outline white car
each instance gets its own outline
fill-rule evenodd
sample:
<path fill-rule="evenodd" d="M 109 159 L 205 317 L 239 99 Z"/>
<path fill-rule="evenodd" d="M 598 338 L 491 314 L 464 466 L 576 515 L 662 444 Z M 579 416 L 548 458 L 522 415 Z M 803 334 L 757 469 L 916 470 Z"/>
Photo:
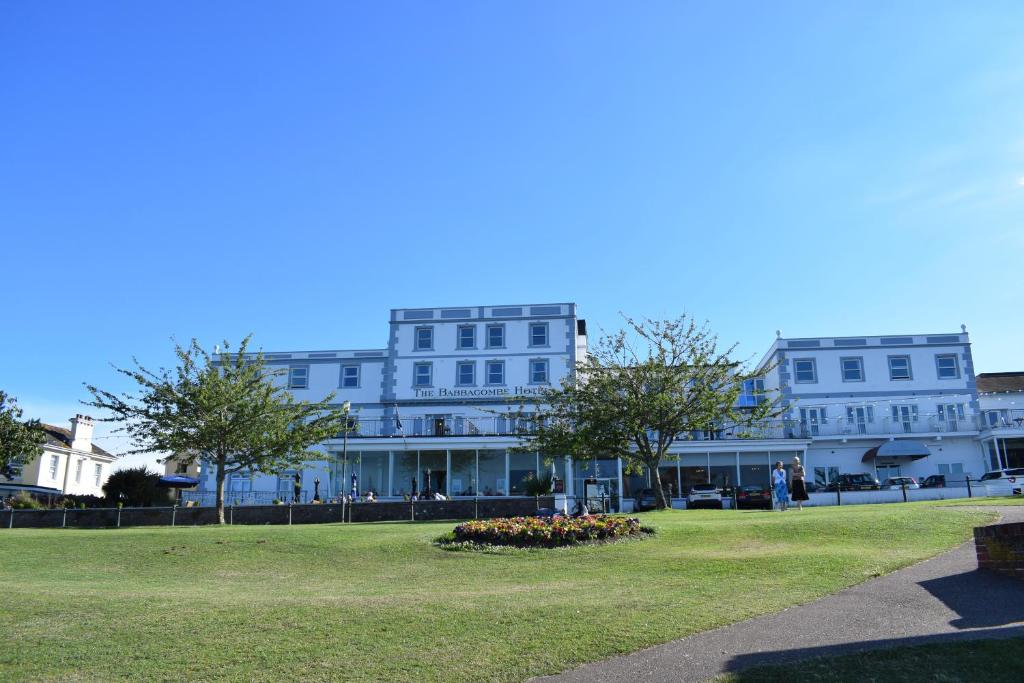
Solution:
<path fill-rule="evenodd" d="M 882 490 L 902 490 L 904 487 L 909 490 L 914 489 L 919 489 L 920 487 L 916 480 L 912 477 L 891 477 L 882 482 L 881 487 Z"/>
<path fill-rule="evenodd" d="M 721 491 L 715 484 L 696 484 L 691 489 L 687 499 L 687 508 L 710 507 L 720 509 L 723 507 Z"/>
<path fill-rule="evenodd" d="M 1013 468 L 990 471 L 984 474 L 978 482 L 985 485 L 987 494 L 992 496 L 1009 495 L 1022 495 L 1024 491 L 1024 468 Z"/>

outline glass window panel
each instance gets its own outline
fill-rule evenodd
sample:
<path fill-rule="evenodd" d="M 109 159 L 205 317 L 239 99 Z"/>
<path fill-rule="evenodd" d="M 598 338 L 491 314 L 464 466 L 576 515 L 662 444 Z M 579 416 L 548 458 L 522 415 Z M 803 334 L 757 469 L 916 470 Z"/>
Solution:
<path fill-rule="evenodd" d="M 535 360 L 531 362 L 531 383 L 546 383 L 548 380 L 548 364 L 546 360 Z"/>
<path fill-rule="evenodd" d="M 815 361 L 811 359 L 794 360 L 795 381 L 800 382 L 816 382 L 816 374 Z"/>
<path fill-rule="evenodd" d="M 342 386 L 346 388 L 351 388 L 358 387 L 359 371 L 359 366 L 345 366 L 343 369 L 343 379 Z"/>
<path fill-rule="evenodd" d="M 531 346 L 548 346 L 548 328 L 547 324 L 541 323 L 531 324 Z"/>
<path fill-rule="evenodd" d="M 416 335 L 416 348 L 419 350 L 428 350 L 432 348 L 433 344 L 433 328 L 417 328 Z"/>
<path fill-rule="evenodd" d="M 417 481 L 415 486 L 418 493 L 419 489 L 417 476 L 418 468 L 418 453 L 414 451 L 400 451 L 394 453 L 394 471 L 392 496 L 410 496 L 413 491 L 413 480 Z"/>
<path fill-rule="evenodd" d="M 387 490 L 388 480 L 388 453 L 362 452 L 360 457 L 361 459 L 359 477 L 359 490 L 361 494 L 372 491 L 377 497 Z"/>
<path fill-rule="evenodd" d="M 450 490 L 452 496 L 473 496 L 478 495 L 476 470 L 476 450 L 453 450 L 451 454 L 452 470 L 450 476 Z"/>
<path fill-rule="evenodd" d="M 504 363 L 501 361 L 491 361 L 487 363 L 487 384 L 504 384 Z"/>
<path fill-rule="evenodd" d="M 439 492 L 446 495 L 447 489 L 447 450 L 424 450 L 419 452 L 419 486 L 421 495 L 427 493 L 433 494 Z"/>
<path fill-rule="evenodd" d="M 457 383 L 460 385 L 473 385 L 475 382 L 475 364 L 471 362 L 460 362 L 458 365 L 458 372 Z"/>
<path fill-rule="evenodd" d="M 432 378 L 432 366 L 428 363 L 415 364 L 415 386 L 430 386 Z"/>
<path fill-rule="evenodd" d="M 482 495 L 506 495 L 505 463 L 505 450 L 479 450 L 479 489 Z"/>
<path fill-rule="evenodd" d="M 750 453 L 740 453 L 740 484 L 743 486 L 761 486 L 767 488 L 770 486 L 770 473 L 769 456 L 768 452 L 754 452 Z"/>
<path fill-rule="evenodd" d="M 536 453 L 514 453 L 509 453 L 509 467 L 510 495 L 525 495 L 524 482 L 530 475 L 537 476 L 537 457 Z"/>
<path fill-rule="evenodd" d="M 504 327 L 500 325 L 488 326 L 488 347 L 493 348 L 504 347 Z"/>
<path fill-rule="evenodd" d="M 677 466 L 674 463 L 670 465 L 663 465 L 659 467 L 659 480 L 667 498 L 680 498 Z"/>
<path fill-rule="evenodd" d="M 459 348 L 475 348 L 475 326 L 464 326 L 459 328 Z"/>

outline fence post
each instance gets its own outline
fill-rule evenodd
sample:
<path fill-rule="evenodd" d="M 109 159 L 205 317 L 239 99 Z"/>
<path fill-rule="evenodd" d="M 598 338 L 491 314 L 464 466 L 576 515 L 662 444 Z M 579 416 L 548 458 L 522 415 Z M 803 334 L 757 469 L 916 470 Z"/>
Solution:
<path fill-rule="evenodd" d="M 174 527 L 175 525 L 176 510 L 177 506 L 178 505 L 174 504 L 172 506 L 172 513 L 171 526 Z"/>
<path fill-rule="evenodd" d="M 478 519 L 479 518 L 478 513 L 478 498 L 476 495 L 474 498 L 474 519 Z"/>
<path fill-rule="evenodd" d="M 292 526 L 292 504 L 290 501 L 288 509 L 288 524 Z"/>
<path fill-rule="evenodd" d="M 344 493 L 341 497 L 341 522 L 345 524 L 345 498 Z"/>
<path fill-rule="evenodd" d="M 970 478 L 969 473 L 966 477 L 966 481 L 968 493 L 968 498 L 972 498 L 972 490 L 970 482 Z"/>
<path fill-rule="evenodd" d="M 9 523 L 8 528 L 13 528 L 14 509 L 13 506 L 10 510 L 10 512 Z"/>
<path fill-rule="evenodd" d="M 116 528 L 120 528 L 121 524 L 121 511 L 122 509 L 120 505 L 119 505 L 117 509 L 117 513 Z"/>
<path fill-rule="evenodd" d="M 229 506 L 229 525 L 233 525 L 233 512 L 234 504 L 233 504 Z"/>
<path fill-rule="evenodd" d="M 903 499 L 903 502 L 907 502 L 907 491 L 906 487 L 905 480 L 901 480 L 901 487 Z"/>
<path fill-rule="evenodd" d="M 63 508 L 62 521 L 62 528 L 66 528 L 66 521 L 67 507 Z"/>
<path fill-rule="evenodd" d="M 838 481 L 837 483 L 837 487 L 836 491 L 837 495 L 837 506 L 841 506 L 841 485 Z"/>
<path fill-rule="evenodd" d="M 414 500 L 410 500 L 411 516 L 411 521 L 415 522 L 415 502 Z"/>

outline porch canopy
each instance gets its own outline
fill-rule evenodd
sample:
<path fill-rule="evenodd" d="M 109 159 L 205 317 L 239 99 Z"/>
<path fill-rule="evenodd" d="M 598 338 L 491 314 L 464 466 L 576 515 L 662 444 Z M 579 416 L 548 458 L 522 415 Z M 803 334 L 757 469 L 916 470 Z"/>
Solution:
<path fill-rule="evenodd" d="M 908 458 L 912 460 L 921 459 L 932 454 L 926 445 L 919 441 L 913 440 L 893 440 L 885 443 L 880 446 L 869 449 L 862 458 L 862 462 L 867 463 L 873 461 L 876 457 L 891 458 Z"/>

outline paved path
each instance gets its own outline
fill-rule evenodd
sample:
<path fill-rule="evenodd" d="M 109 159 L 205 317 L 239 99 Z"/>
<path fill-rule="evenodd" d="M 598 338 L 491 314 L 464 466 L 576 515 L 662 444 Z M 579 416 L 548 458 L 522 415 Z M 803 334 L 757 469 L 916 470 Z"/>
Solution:
<path fill-rule="evenodd" d="M 587 682 L 637 680 L 656 682 L 704 681 L 721 674 L 763 664 L 771 664 L 826 655 L 939 641 L 1024 636 L 1024 582 L 977 570 L 973 540 L 947 553 L 896 572 L 869 581 L 808 604 L 656 646 L 631 654 L 589 664 L 543 681 L 582 681 Z M 1024 507 L 1001 507 L 1003 521 L 1024 521 Z"/>

